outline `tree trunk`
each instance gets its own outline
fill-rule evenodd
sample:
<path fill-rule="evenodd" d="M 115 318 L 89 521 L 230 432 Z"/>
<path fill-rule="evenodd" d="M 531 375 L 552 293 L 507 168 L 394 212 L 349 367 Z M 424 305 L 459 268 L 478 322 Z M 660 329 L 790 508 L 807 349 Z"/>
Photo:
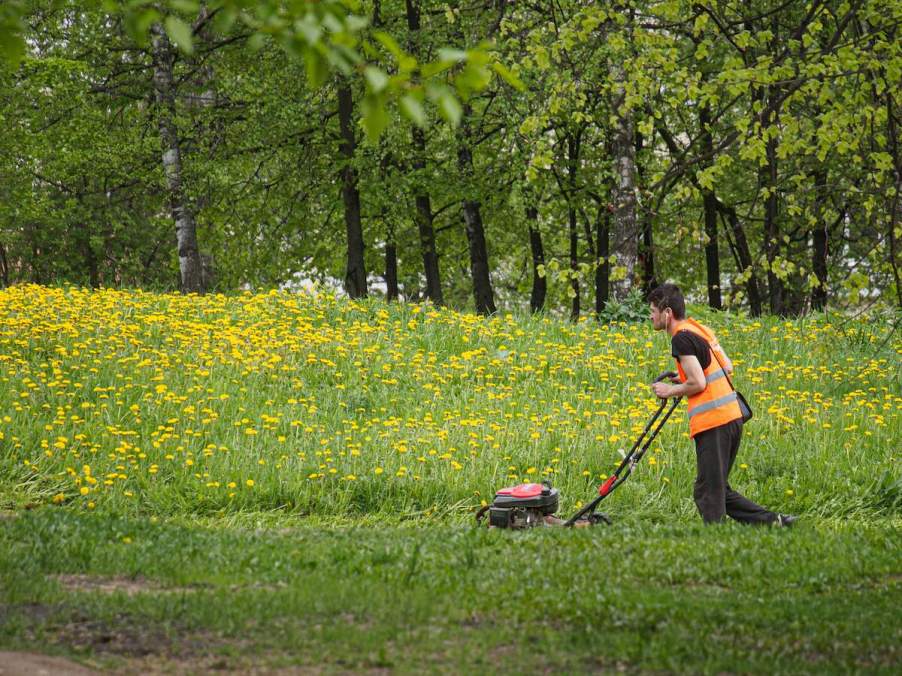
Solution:
<path fill-rule="evenodd" d="M 183 188 L 182 161 L 176 118 L 173 66 L 175 61 L 175 50 L 161 26 L 155 25 L 153 29 L 153 51 L 154 73 L 153 79 L 156 101 L 158 105 L 158 128 L 162 142 L 162 162 L 167 182 L 168 201 L 175 225 L 180 274 L 180 286 L 183 293 L 204 293 L 194 215 Z"/>
<path fill-rule="evenodd" d="M 495 314 L 496 310 L 489 272 L 488 258 L 484 230 L 479 202 L 467 200 L 464 204 L 463 211 L 469 248 L 474 297 L 477 313 L 485 315 Z"/>
<path fill-rule="evenodd" d="M 465 198 L 463 208 L 463 212 L 469 251 L 471 273 L 476 312 L 485 315 L 495 314 L 496 310 L 489 272 L 488 256 L 480 201 Z M 471 110 L 466 106 L 463 124 L 458 135 L 458 160 L 461 173 L 468 185 L 466 191 L 471 191 L 474 171 L 473 166 L 472 153 L 469 146 L 469 130 L 466 118 Z"/>
<path fill-rule="evenodd" d="M 358 177 L 356 169 L 353 165 L 356 143 L 353 125 L 353 100 L 350 85 L 343 79 L 338 89 L 339 120 L 342 140 L 341 148 L 344 164 L 342 171 L 342 193 L 347 240 L 347 264 L 344 282 L 344 288 L 351 298 L 361 298 L 367 296 L 366 274 L 364 256 L 364 244 L 361 220 L 360 199 L 358 188 Z"/>
<path fill-rule="evenodd" d="M 568 211 L 569 225 L 569 252 L 570 274 L 570 285 L 572 290 L 571 309 L 570 317 L 572 321 L 576 322 L 579 318 L 581 310 L 580 303 L 580 287 L 578 273 L 578 238 L 577 217 L 575 208 L 571 206 Z"/>
<path fill-rule="evenodd" d="M 379 216 L 379 220 L 386 226 L 385 258 L 384 279 L 386 286 L 386 301 L 391 302 L 397 300 L 399 296 L 397 248 L 394 220 L 389 214 L 389 209 L 383 201 Z M 385 148 L 384 144 L 380 144 L 379 178 L 385 185 L 389 181 L 389 168 L 395 163 L 392 153 Z M 379 26 L 379 2 L 374 5 L 374 26 Z"/>
<path fill-rule="evenodd" d="M 595 304 L 596 318 L 600 319 L 610 297 L 610 230 L 611 210 L 605 205 L 599 205 L 596 216 L 596 258 L 595 281 Z"/>
<path fill-rule="evenodd" d="M 749 275 L 745 284 L 751 315 L 755 317 L 762 316 L 762 300 L 757 277 L 754 271 L 750 248 L 743 228 L 739 220 L 735 207 L 725 205 L 717 201 L 718 208 L 729 224 L 729 230 L 732 234 L 738 260 L 738 266 L 741 273 Z"/>
<path fill-rule="evenodd" d="M 778 221 L 778 212 L 776 138 L 768 138 L 766 145 L 766 165 L 759 171 L 759 185 L 767 190 L 767 196 L 765 200 L 764 223 L 763 229 L 765 254 L 768 264 L 768 293 L 770 310 L 772 314 L 780 315 L 784 314 L 784 293 L 783 282 L 774 269 L 775 263 L 780 253 L 780 229 Z"/>
<path fill-rule="evenodd" d="M 898 138 L 893 107 L 893 97 L 888 90 L 887 95 L 887 115 L 888 133 L 891 152 L 894 159 L 894 180 L 895 194 L 888 199 L 889 220 L 887 237 L 888 243 L 888 256 L 896 290 L 898 307 L 902 309 L 902 286 L 897 259 L 898 241 L 896 235 L 896 229 L 900 219 L 900 211 L 902 211 L 902 158 L 898 144 Z"/>
<path fill-rule="evenodd" d="M 784 288 L 782 279 L 775 273 L 774 264 L 780 254 L 781 246 L 780 235 L 780 226 L 778 220 L 778 171 L 776 151 L 778 140 L 769 133 L 770 128 L 777 124 L 777 111 L 768 112 L 768 108 L 773 100 L 779 100 L 779 92 L 776 85 L 766 85 L 759 91 L 764 113 L 760 117 L 761 134 L 766 138 L 766 164 L 759 169 L 759 189 L 766 189 L 767 193 L 764 204 L 763 245 L 768 267 L 768 295 L 771 314 L 784 315 Z M 771 46 L 774 53 L 778 47 L 779 23 L 775 14 L 771 20 L 772 39 Z"/>
<path fill-rule="evenodd" d="M 390 302 L 399 299 L 397 254 L 395 240 L 391 238 L 386 242 L 385 259 L 386 300 Z"/>
<path fill-rule="evenodd" d="M 815 187 L 814 192 L 816 203 L 815 207 L 817 220 L 812 235 L 812 269 L 818 281 L 818 286 L 812 289 L 811 298 L 811 309 L 823 311 L 827 304 L 827 282 L 828 232 L 825 213 L 826 186 L 827 176 L 826 170 L 818 169 L 814 174 Z"/>
<path fill-rule="evenodd" d="M 576 200 L 581 134 L 574 136 L 568 133 L 567 137 L 568 147 L 568 180 L 569 188 L 567 198 L 568 203 L 569 257 L 570 282 L 573 295 L 571 305 L 571 320 L 575 322 L 580 318 L 580 295 L 578 255 L 578 228 L 576 206 Z"/>
<path fill-rule="evenodd" d="M 0 244 L 0 281 L 5 289 L 10 284 L 9 269 L 9 265 L 5 247 L 1 241 Z"/>
<path fill-rule="evenodd" d="M 430 196 L 420 186 L 418 181 L 415 198 L 416 210 L 416 219 L 426 280 L 426 297 L 438 306 L 444 304 L 440 278 L 439 263 L 437 255 Z M 416 155 L 413 165 L 416 170 L 423 170 L 425 166 L 425 140 L 422 130 L 414 127 L 413 134 L 414 148 Z"/>
<path fill-rule="evenodd" d="M 708 240 L 705 249 L 708 303 L 710 307 L 716 310 L 723 310 L 720 283 L 719 251 L 718 238 L 716 197 L 711 189 L 703 189 L 703 204 L 705 231 Z M 699 108 L 699 125 L 701 129 L 701 149 L 704 156 L 712 158 L 714 153 L 713 142 L 710 126 L 711 122 L 710 109 L 706 104 Z M 707 160 L 703 166 L 709 167 L 713 160 Z"/>
<path fill-rule="evenodd" d="M 616 298 L 624 298 L 632 286 L 635 279 L 638 254 L 637 207 L 636 190 L 636 163 L 633 112 L 625 109 L 625 89 L 623 83 L 618 83 L 613 108 L 617 112 L 613 138 L 613 152 L 615 167 L 615 181 L 613 195 L 614 212 L 611 233 L 614 251 L 617 256 L 617 263 L 626 269 L 625 279 L 613 283 Z M 617 77 L 621 80 L 626 77 L 622 66 L 618 66 Z"/>
<path fill-rule="evenodd" d="M 638 244 L 637 258 L 641 273 L 642 291 L 644 297 L 648 295 L 650 291 L 658 285 L 655 272 L 653 226 L 653 211 L 649 206 L 641 210 L 641 238 Z M 640 187 L 645 185 L 645 176 L 643 164 L 638 156 L 644 145 L 643 135 L 637 129 L 635 142 L 637 163 L 637 176 Z M 600 312 L 598 305 L 599 300 L 596 296 L 596 311 Z M 654 141 L 654 133 L 653 132 L 652 145 Z M 596 268 L 596 277 L 599 272 Z"/>
<path fill-rule="evenodd" d="M 416 208 L 416 221 L 418 230 L 426 280 L 426 296 L 437 305 L 444 305 L 440 279 L 439 264 L 437 255 L 430 196 L 424 187 L 423 176 L 416 176 L 415 198 Z M 417 41 L 420 29 L 420 13 L 416 0 L 406 0 L 406 15 L 410 39 L 409 50 L 414 56 L 418 55 Z M 414 155 L 413 167 L 421 175 L 426 166 L 425 157 L 426 142 L 423 130 L 414 126 L 412 132 Z"/>
<path fill-rule="evenodd" d="M 538 228 L 538 209 L 534 207 L 527 207 L 526 216 L 529 223 L 529 232 L 532 263 L 532 287 L 530 299 L 530 309 L 532 313 L 537 313 L 543 309 L 547 291 L 547 276 L 545 272 L 539 275 L 539 266 L 544 266 L 545 262 L 543 244 L 540 232 Z"/>
<path fill-rule="evenodd" d="M 37 231 L 40 226 L 40 224 L 28 219 L 24 225 L 25 237 L 28 242 L 31 253 L 31 257 L 28 262 L 31 272 L 31 282 L 37 284 L 43 284 L 43 273 L 40 264 L 41 250 L 37 238 Z"/>
<path fill-rule="evenodd" d="M 100 281 L 98 263 L 96 254 L 90 242 L 89 225 L 86 223 L 82 223 L 77 227 L 82 230 L 83 240 L 81 243 L 84 262 L 88 272 L 89 284 L 92 289 L 97 289 L 100 285 Z"/>

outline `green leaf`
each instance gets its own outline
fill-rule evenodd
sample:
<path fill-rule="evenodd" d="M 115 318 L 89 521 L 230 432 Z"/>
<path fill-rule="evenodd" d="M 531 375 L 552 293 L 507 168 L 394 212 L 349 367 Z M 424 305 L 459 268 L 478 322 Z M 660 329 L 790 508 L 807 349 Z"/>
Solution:
<path fill-rule="evenodd" d="M 164 24 L 168 35 L 173 42 L 184 52 L 188 54 L 193 53 L 193 41 L 191 28 L 182 20 L 175 16 L 171 15 L 166 17 Z"/>
<path fill-rule="evenodd" d="M 506 82 L 517 90 L 522 92 L 526 90 L 525 84 L 509 69 L 503 64 L 497 61 L 492 63 L 492 69 Z"/>
<path fill-rule="evenodd" d="M 462 107 L 459 101 L 451 92 L 445 91 L 439 95 L 438 102 L 439 111 L 444 119 L 452 125 L 456 127 L 459 123 L 462 116 Z"/>
<path fill-rule="evenodd" d="M 485 89 L 491 81 L 491 71 L 483 67 L 468 64 L 455 79 L 455 85 L 458 90 L 465 99 L 471 94 Z"/>
<path fill-rule="evenodd" d="M 14 67 L 16 67 L 26 53 L 26 44 L 24 38 L 19 34 L 11 31 L 7 32 L 8 26 L 0 25 L 0 57 Z"/>
<path fill-rule="evenodd" d="M 367 66 L 364 70 L 364 75 L 370 91 L 377 94 L 383 91 L 388 84 L 389 80 L 388 76 L 380 69 L 373 66 Z"/>
<path fill-rule="evenodd" d="M 381 134 L 388 124 L 389 120 L 383 97 L 367 93 L 361 104 L 362 117 L 361 122 L 364 128 L 368 140 L 372 143 L 377 142 Z"/>
<path fill-rule="evenodd" d="M 326 59 L 318 50 L 311 48 L 307 48 L 304 53 L 304 58 L 307 76 L 310 82 L 310 86 L 315 88 L 323 85 L 327 77 L 329 69 Z"/>
<path fill-rule="evenodd" d="M 423 78 L 428 79 L 438 74 L 451 68 L 455 63 L 448 61 L 437 61 L 435 62 L 423 64 L 420 70 Z"/>
<path fill-rule="evenodd" d="M 421 128 L 426 126 L 427 120 L 425 111 L 420 101 L 409 95 L 404 95 L 399 102 L 399 106 L 403 114 L 415 124 Z"/>
<path fill-rule="evenodd" d="M 446 48 L 438 49 L 438 56 L 440 61 L 454 63 L 463 62 L 467 60 L 467 52 L 458 49 Z"/>
<path fill-rule="evenodd" d="M 318 44 L 323 31 L 322 26 L 310 13 L 301 20 L 294 23 L 297 32 L 304 38 L 308 45 L 314 45 Z"/>
<path fill-rule="evenodd" d="M 193 14 L 199 10 L 200 2 L 197 0 L 168 0 L 168 5 L 173 9 L 184 12 Z"/>
<path fill-rule="evenodd" d="M 161 17 L 158 11 L 152 8 L 146 9 L 139 8 L 135 10 L 126 12 L 123 17 L 125 29 L 127 33 L 138 45 L 143 47 L 149 45 L 149 35 L 151 26 L 159 21 Z"/>
<path fill-rule="evenodd" d="M 376 40 L 391 54 L 397 59 L 400 59 L 405 54 L 391 35 L 383 31 L 376 31 L 373 35 Z"/>
<path fill-rule="evenodd" d="M 353 33 L 358 32 L 364 28 L 369 24 L 369 20 L 365 17 L 353 14 L 349 14 L 345 19 L 345 27 L 347 31 Z"/>
<path fill-rule="evenodd" d="M 237 17 L 237 13 L 231 9 L 222 9 L 213 17 L 213 25 L 214 29 L 217 33 L 224 34 L 230 30 Z"/>

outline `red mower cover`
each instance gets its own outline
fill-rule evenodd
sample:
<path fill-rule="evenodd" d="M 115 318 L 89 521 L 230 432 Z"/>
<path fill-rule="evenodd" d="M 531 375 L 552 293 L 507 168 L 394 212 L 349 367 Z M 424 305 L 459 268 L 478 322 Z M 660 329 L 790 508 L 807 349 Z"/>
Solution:
<path fill-rule="evenodd" d="M 525 484 L 521 484 L 513 487 L 504 488 L 497 491 L 497 495 L 510 496 L 516 498 L 525 498 L 536 497 L 542 494 L 545 487 L 543 484 L 533 483 L 529 483 Z"/>

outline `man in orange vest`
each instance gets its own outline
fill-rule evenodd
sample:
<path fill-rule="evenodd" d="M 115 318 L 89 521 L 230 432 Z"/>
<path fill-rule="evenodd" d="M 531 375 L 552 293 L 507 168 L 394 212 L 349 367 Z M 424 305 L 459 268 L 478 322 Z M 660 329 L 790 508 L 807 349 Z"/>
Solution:
<path fill-rule="evenodd" d="M 705 523 L 721 522 L 726 514 L 739 522 L 789 527 L 796 521 L 797 517 L 772 512 L 756 504 L 730 487 L 728 477 L 738 451 L 742 434 L 742 414 L 735 391 L 726 376 L 733 373 L 732 363 L 709 328 L 685 316 L 685 302 L 679 287 L 673 284 L 663 284 L 654 289 L 648 296 L 654 330 L 666 330 L 671 337 L 672 354 L 677 361 L 680 384 L 659 382 L 652 385 L 653 392 L 660 398 L 688 397 L 690 436 L 695 442 L 697 455 L 697 474 L 694 487 L 694 500 Z"/>

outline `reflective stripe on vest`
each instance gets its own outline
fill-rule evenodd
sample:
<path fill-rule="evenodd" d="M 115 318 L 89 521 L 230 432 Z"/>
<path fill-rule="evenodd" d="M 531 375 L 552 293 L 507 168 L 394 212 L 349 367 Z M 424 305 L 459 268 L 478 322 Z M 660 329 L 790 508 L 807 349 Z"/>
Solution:
<path fill-rule="evenodd" d="M 727 395 L 694 407 L 688 414 L 690 418 L 707 411 L 729 403 L 729 402 L 737 400 L 737 396 L 735 392 L 732 392 Z"/>
<path fill-rule="evenodd" d="M 725 376 L 725 372 L 714 353 L 715 349 L 720 349 L 715 336 L 708 328 L 692 319 L 687 319 L 677 324 L 676 331 L 687 330 L 701 337 L 709 347 L 709 364 L 703 371 L 705 378 L 705 390 L 688 398 L 688 413 L 691 438 L 706 430 L 721 426 L 742 417 L 736 394 Z M 684 383 L 687 378 L 682 366 L 677 358 L 677 369 L 681 379 Z"/>

